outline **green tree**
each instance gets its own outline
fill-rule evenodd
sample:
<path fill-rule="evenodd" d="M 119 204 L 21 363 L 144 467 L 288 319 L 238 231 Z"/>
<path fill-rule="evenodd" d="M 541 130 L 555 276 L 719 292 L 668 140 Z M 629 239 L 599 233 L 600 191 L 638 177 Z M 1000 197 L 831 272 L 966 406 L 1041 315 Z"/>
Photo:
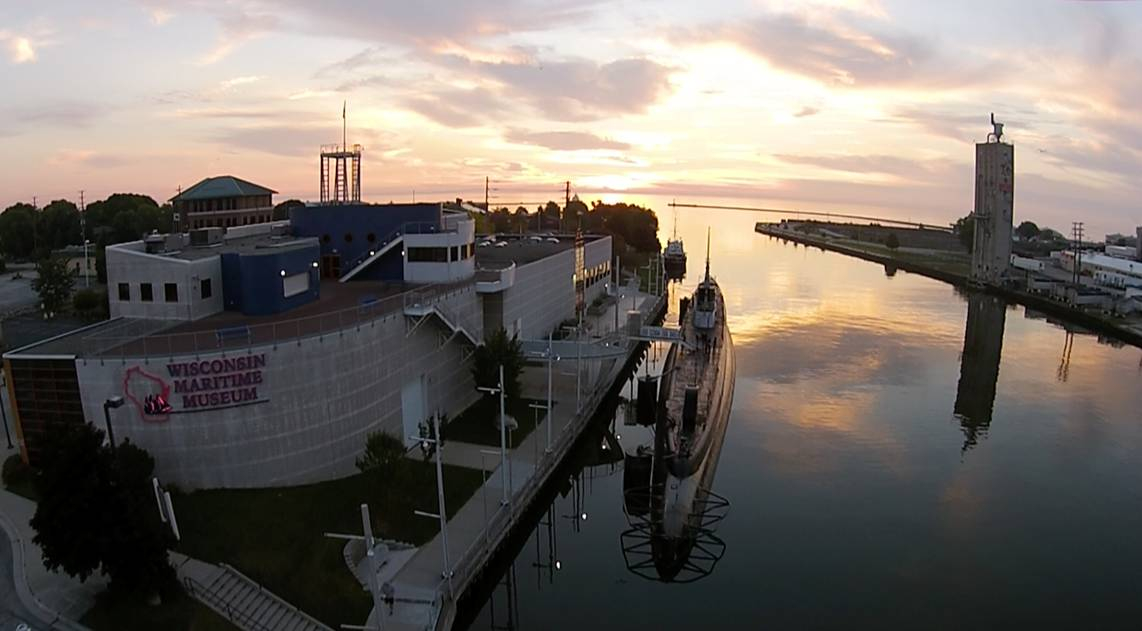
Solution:
<path fill-rule="evenodd" d="M 960 242 L 967 250 L 970 254 L 974 249 L 974 237 L 975 219 L 973 214 L 969 214 L 957 220 L 953 226 L 953 231 L 957 236 Z"/>
<path fill-rule="evenodd" d="M 80 213 L 76 205 L 70 201 L 61 199 L 52 202 L 39 212 L 37 231 L 41 250 L 53 250 L 76 244 L 82 245 Z"/>
<path fill-rule="evenodd" d="M 583 226 L 592 232 L 621 237 L 621 242 L 638 252 L 645 253 L 657 252 L 661 250 L 661 244 L 658 239 L 658 219 L 652 210 L 640 206 L 623 203 L 607 204 L 595 202 L 592 207 Z M 617 246 L 620 241 L 617 237 L 615 251 L 622 252 Z"/>
<path fill-rule="evenodd" d="M 32 283 L 32 287 L 39 294 L 42 310 L 46 318 L 51 319 L 60 313 L 69 303 L 75 280 L 68 268 L 66 260 L 59 257 L 48 256 L 40 260 L 36 266 L 37 277 Z"/>
<path fill-rule="evenodd" d="M 43 551 L 45 567 L 83 580 L 98 570 L 110 579 L 110 589 L 121 594 L 151 595 L 174 579 L 174 572 L 167 559 L 167 548 L 173 542 L 170 534 L 158 518 L 150 479 L 154 469 L 154 460 L 147 452 L 125 441 L 116 448 L 104 444 L 104 433 L 88 423 L 66 426 L 48 439 L 34 483 L 40 500 L 30 524 L 36 532 L 33 540 Z"/>
<path fill-rule="evenodd" d="M 24 203 L 17 203 L 7 208 L 0 216 L 0 248 L 8 258 L 15 260 L 27 260 L 33 257 L 36 246 L 37 219 L 38 213 L 32 205 Z"/>
<path fill-rule="evenodd" d="M 1030 221 L 1024 221 L 1016 228 L 1015 232 L 1024 240 L 1029 240 L 1039 235 L 1041 231 L 1039 227 L 1034 223 Z"/>
<path fill-rule="evenodd" d="M 510 337 L 505 329 L 501 327 L 486 338 L 484 343 L 476 348 L 473 359 L 472 373 L 477 387 L 494 388 L 499 385 L 499 369 L 502 364 L 504 369 L 505 395 L 510 399 L 519 398 L 520 388 L 519 378 L 523 369 L 524 361 L 521 342 L 516 337 Z"/>
<path fill-rule="evenodd" d="M 587 205 L 579 199 L 576 194 L 566 205 L 563 210 L 563 223 L 565 230 L 570 231 L 575 230 L 579 225 L 580 218 L 585 221 L 588 210 Z"/>
<path fill-rule="evenodd" d="M 75 313 L 88 320 L 103 319 L 107 317 L 107 293 L 91 289 L 81 289 L 73 294 L 72 307 Z"/>
<path fill-rule="evenodd" d="M 895 250 L 899 248 L 900 244 L 897 234 L 893 232 L 889 233 L 885 240 L 885 246 L 891 250 Z"/>

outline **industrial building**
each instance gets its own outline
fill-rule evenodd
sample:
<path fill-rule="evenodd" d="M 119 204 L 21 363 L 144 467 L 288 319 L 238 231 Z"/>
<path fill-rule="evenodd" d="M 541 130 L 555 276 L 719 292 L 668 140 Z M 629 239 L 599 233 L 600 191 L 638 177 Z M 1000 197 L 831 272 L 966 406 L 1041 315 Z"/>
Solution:
<path fill-rule="evenodd" d="M 1142 262 L 1098 253 L 1084 251 L 1079 258 L 1080 273 L 1091 276 L 1096 284 L 1121 289 L 1129 287 L 1142 287 Z M 1064 269 L 1074 271 L 1076 254 L 1073 250 L 1059 252 L 1059 262 Z"/>
<path fill-rule="evenodd" d="M 112 421 L 116 440 L 127 439 L 151 451 L 162 479 L 188 488 L 272 486 L 313 482 L 349 475 L 369 433 L 381 430 L 413 444 L 431 414 L 455 416 L 477 399 L 469 362 L 474 347 L 501 326 L 523 340 L 541 340 L 606 290 L 611 272 L 611 237 L 590 235 L 504 236 L 499 247 L 476 247 L 473 219 L 461 207 L 448 204 L 368 204 L 352 201 L 351 197 L 293 209 L 288 221 L 196 228 L 107 247 L 106 254 L 112 319 L 5 353 L 3 359 L 22 455 L 33 464 L 46 436 L 67 424 Z M 215 210 L 190 210 L 190 222 L 203 221 Z M 118 396 L 125 404 L 115 410 L 104 406 Z"/>
<path fill-rule="evenodd" d="M 1012 145 L 1002 141 L 1003 124 L 995 122 L 993 113 L 992 118 L 993 131 L 984 143 L 976 143 L 975 204 L 973 212 L 974 224 L 974 245 L 972 256 L 971 279 L 978 283 L 998 285 L 1006 279 L 1012 248 L 1013 196 L 1014 176 L 1014 149 Z"/>

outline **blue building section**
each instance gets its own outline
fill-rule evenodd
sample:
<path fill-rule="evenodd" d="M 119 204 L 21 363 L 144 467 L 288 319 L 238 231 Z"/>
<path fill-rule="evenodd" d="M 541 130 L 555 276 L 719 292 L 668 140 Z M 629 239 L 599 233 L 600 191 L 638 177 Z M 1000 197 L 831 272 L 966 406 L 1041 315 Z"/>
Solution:
<path fill-rule="evenodd" d="M 344 274 L 368 257 L 370 251 L 376 252 L 405 232 L 439 231 L 442 221 L 442 206 L 438 203 L 416 204 L 354 204 L 298 207 L 290 211 L 290 222 L 294 236 L 318 238 L 321 257 L 336 257 L 340 274 Z M 360 279 L 399 281 L 403 280 L 403 261 L 400 248 L 395 246 L 392 250 L 356 277 Z"/>
<path fill-rule="evenodd" d="M 319 271 L 316 265 L 320 249 L 316 243 L 306 243 L 289 247 L 271 248 L 249 252 L 225 252 L 220 255 L 221 261 L 224 309 L 232 311 L 239 311 L 245 315 L 254 316 L 276 314 L 319 299 Z"/>

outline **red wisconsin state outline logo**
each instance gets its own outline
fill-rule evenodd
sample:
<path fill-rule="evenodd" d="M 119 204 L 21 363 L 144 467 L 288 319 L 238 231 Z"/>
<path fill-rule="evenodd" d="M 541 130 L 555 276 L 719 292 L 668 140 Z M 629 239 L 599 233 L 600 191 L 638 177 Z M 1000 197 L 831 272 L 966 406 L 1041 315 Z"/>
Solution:
<path fill-rule="evenodd" d="M 141 419 L 145 422 L 165 422 L 169 420 L 169 416 L 173 409 L 169 402 L 170 390 L 170 385 L 164 380 L 148 373 L 138 366 L 134 366 L 126 371 L 123 381 L 123 392 L 125 397 L 132 402 L 137 409 Z"/>

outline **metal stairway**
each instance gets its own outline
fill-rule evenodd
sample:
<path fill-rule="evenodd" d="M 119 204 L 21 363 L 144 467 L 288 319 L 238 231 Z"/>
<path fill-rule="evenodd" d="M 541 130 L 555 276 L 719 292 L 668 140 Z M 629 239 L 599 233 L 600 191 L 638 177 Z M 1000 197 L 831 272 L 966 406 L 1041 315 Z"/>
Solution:
<path fill-rule="evenodd" d="M 228 565 L 222 564 L 220 571 L 207 586 L 190 577 L 184 577 L 183 581 L 188 593 L 244 631 L 333 631 L 328 627 L 301 611 Z"/>
<path fill-rule="evenodd" d="M 339 282 L 345 282 L 351 279 L 361 271 L 383 256 L 393 248 L 403 243 L 403 236 L 398 233 L 395 237 L 383 244 L 381 248 L 370 253 L 366 252 L 364 256 L 356 261 L 347 272 L 346 272 L 339 278 Z"/>

